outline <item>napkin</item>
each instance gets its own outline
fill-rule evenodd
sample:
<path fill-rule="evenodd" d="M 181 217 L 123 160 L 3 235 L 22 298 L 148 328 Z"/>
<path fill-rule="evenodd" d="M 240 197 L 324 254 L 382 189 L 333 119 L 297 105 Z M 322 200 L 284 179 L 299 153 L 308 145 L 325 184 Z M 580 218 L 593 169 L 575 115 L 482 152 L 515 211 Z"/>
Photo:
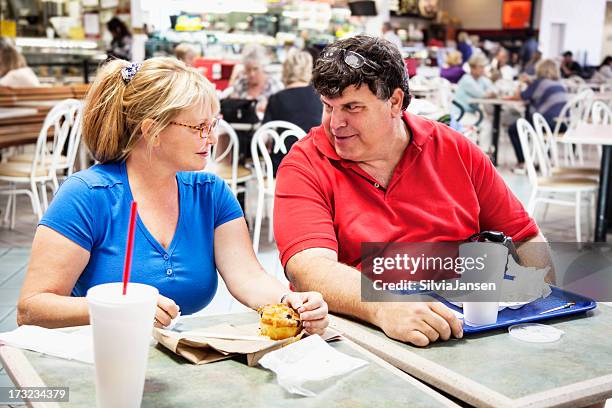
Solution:
<path fill-rule="evenodd" d="M 366 361 L 346 355 L 333 348 L 317 335 L 313 335 L 275 351 L 268 353 L 259 360 L 260 365 L 275 372 L 280 386 L 290 393 L 310 397 L 316 396 L 315 391 L 321 391 L 333 384 L 331 378 L 343 376 L 368 364 Z"/>
<path fill-rule="evenodd" d="M 297 342 L 303 336 L 301 332 L 298 336 L 280 340 L 272 340 L 266 337 L 258 336 L 259 328 L 259 323 L 254 323 L 235 326 L 228 323 L 224 323 L 216 326 L 180 332 L 157 328 L 153 329 L 153 336 L 160 344 L 174 353 L 183 357 L 194 364 L 207 364 L 228 358 L 238 354 L 245 355 L 249 366 L 255 366 L 261 357 L 266 354 L 293 342 Z M 214 337 L 206 337 L 206 332 L 220 334 L 242 336 L 253 336 L 253 339 L 229 339 Z M 332 341 L 340 338 L 340 333 L 328 327 L 324 334 L 325 341 Z"/>
<path fill-rule="evenodd" d="M 72 328 L 54 329 L 49 329 L 36 326 L 23 325 L 10 332 L 0 333 L 0 341 L 10 346 L 34 351 L 49 355 L 71 360 L 75 360 L 91 364 L 94 363 L 93 342 L 91 326 L 85 326 Z"/>
<path fill-rule="evenodd" d="M 549 285 L 545 281 L 545 277 L 551 267 L 540 269 L 533 267 L 524 267 L 517 264 L 512 257 L 509 257 L 506 275 L 512 277 L 512 279 L 504 279 L 502 289 L 502 300 L 505 302 L 512 302 L 529 303 L 541 298 L 547 298 L 552 292 Z"/>

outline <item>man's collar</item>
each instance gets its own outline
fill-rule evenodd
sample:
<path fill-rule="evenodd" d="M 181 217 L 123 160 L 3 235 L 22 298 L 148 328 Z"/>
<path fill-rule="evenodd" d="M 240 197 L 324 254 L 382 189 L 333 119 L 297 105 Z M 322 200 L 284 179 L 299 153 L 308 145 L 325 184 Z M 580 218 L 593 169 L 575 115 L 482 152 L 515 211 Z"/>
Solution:
<path fill-rule="evenodd" d="M 403 114 L 403 119 L 410 129 L 412 137 L 410 144 L 411 146 L 413 144 L 420 148 L 431 139 L 435 128 L 434 124 L 432 121 L 404 111 Z M 323 125 L 313 129 L 313 139 L 316 149 L 331 160 L 342 161 L 336 152 L 325 131 Z"/>

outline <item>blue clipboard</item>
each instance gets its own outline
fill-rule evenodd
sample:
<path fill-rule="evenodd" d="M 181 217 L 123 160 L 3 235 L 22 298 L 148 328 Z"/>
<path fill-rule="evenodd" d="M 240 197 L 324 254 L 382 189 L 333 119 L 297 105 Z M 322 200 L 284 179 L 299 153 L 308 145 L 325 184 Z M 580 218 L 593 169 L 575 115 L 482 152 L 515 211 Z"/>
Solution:
<path fill-rule="evenodd" d="M 464 333 L 478 333 L 506 327 L 516 324 L 540 321 L 558 317 L 582 313 L 595 308 L 597 304 L 594 300 L 586 297 L 551 286 L 552 292 L 548 297 L 540 299 L 525 305 L 518 309 L 514 309 L 506 308 L 498 313 L 497 322 L 493 324 L 474 327 L 464 323 L 463 329 Z M 450 303 L 440 296 L 434 296 L 451 309 L 463 313 L 461 308 Z M 570 302 L 575 302 L 574 306 L 543 314 L 538 313 L 564 305 Z"/>

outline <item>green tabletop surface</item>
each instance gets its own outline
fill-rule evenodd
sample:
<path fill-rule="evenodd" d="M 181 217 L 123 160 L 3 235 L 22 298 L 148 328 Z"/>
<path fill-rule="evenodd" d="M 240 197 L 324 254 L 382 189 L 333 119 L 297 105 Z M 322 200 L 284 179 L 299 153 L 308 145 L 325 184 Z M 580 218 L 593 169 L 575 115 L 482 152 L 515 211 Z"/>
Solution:
<path fill-rule="evenodd" d="M 260 367 L 247 367 L 245 358 L 239 357 L 203 365 L 194 365 L 175 355 L 159 345 L 151 348 L 149 358 L 142 407 L 194 407 L 214 405 L 220 407 L 295 407 L 330 406 L 353 407 L 389 407 L 393 406 L 422 407 L 457 406 L 440 394 L 346 339 L 329 343 L 332 347 L 346 354 L 369 361 L 368 365 L 342 378 L 336 378 L 329 381 L 330 385 L 315 397 L 309 398 L 289 394 L 276 383 L 275 374 Z M 94 366 L 80 362 L 65 360 L 29 351 L 23 351 L 24 356 L 47 386 L 67 386 L 70 390 L 70 406 L 81 407 L 95 407 L 95 379 Z M 211 316 L 184 319 L 180 326 L 185 330 L 207 327 L 226 322 L 237 325 L 256 322 L 258 318 L 257 312 L 240 314 Z M 9 374 L 14 367 L 6 367 Z"/>
<path fill-rule="evenodd" d="M 512 338 L 506 328 L 478 334 L 466 334 L 464 338 L 434 343 L 426 347 L 421 348 L 390 339 L 378 328 L 339 318 L 333 318 L 333 326 L 348 337 L 397 367 L 429 384 L 473 405 L 480 406 L 556 406 L 562 404 L 569 406 L 578 406 L 612 397 L 612 307 L 601 304 L 595 309 L 585 314 L 539 322 L 561 329 L 564 333 L 560 340 L 552 343 L 528 343 Z"/>

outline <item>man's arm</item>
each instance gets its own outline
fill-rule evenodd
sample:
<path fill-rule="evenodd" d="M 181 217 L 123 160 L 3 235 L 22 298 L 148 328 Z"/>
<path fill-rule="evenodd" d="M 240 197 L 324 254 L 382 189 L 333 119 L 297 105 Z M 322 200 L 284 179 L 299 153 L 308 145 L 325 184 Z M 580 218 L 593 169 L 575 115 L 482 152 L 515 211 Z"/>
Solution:
<path fill-rule="evenodd" d="M 539 232 L 537 235 L 530 239 L 516 244 L 517 250 L 520 260 L 520 264 L 523 266 L 532 266 L 541 269 L 548 267 L 550 267 L 545 279 L 547 283 L 554 284 L 556 283 L 555 272 L 548 243 L 544 236 Z"/>
<path fill-rule="evenodd" d="M 312 248 L 300 252 L 290 258 L 286 266 L 287 277 L 298 291 L 318 291 L 324 296 L 331 312 L 352 316 L 380 327 L 389 337 L 420 346 L 424 346 L 439 339 L 448 340 L 451 335 L 460 338 L 463 332 L 461 323 L 450 309 L 438 302 L 421 302 L 407 301 L 406 297 L 398 296 L 387 302 L 361 302 L 361 272 L 337 261 L 337 254 L 332 250 L 321 248 Z"/>

